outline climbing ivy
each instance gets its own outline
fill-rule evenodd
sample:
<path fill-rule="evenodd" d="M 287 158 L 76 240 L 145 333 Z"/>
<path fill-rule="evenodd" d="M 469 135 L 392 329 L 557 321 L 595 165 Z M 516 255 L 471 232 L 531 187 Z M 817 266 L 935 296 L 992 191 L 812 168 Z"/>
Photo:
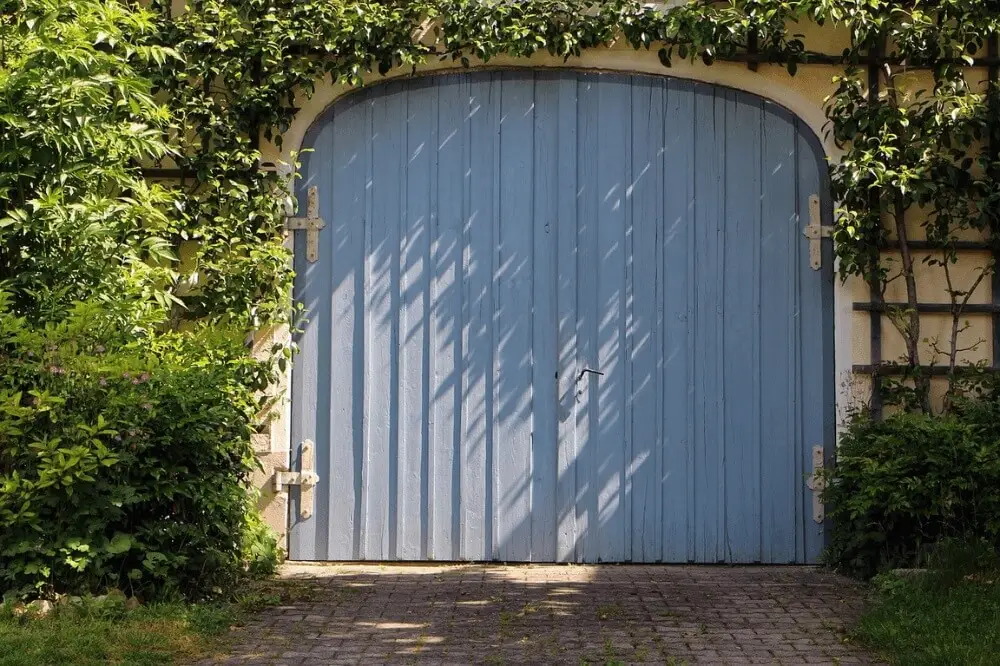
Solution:
<path fill-rule="evenodd" d="M 571 59 L 586 50 L 624 42 L 636 49 L 655 51 L 665 68 L 678 59 L 782 64 L 793 76 L 801 64 L 840 62 L 846 67 L 826 108 L 831 136 L 844 150 L 843 158 L 830 168 L 834 195 L 841 205 L 835 235 L 842 276 L 860 276 L 876 285 L 874 299 L 884 301 L 885 286 L 898 279 L 907 284 L 907 303 L 889 316 L 908 344 L 904 364 L 917 383 L 912 403 L 927 410 L 929 382 L 921 367 L 942 358 L 955 378 L 964 309 L 993 269 L 989 264 L 971 285 L 953 284 L 957 237 L 970 230 L 991 234 L 997 224 L 996 160 L 988 139 L 992 94 L 981 83 L 984 69 L 969 69 L 999 31 L 1000 7 L 974 0 L 891 2 L 879 0 L 733 0 L 721 3 L 694 2 L 666 8 L 630 0 L 595 2 L 584 0 L 419 0 L 413 3 L 279 0 L 194 0 L 183 14 L 171 17 L 167 0 L 153 2 L 162 17 L 154 42 L 182 55 L 151 69 L 150 75 L 172 105 L 178 166 L 188 175 L 180 194 L 177 241 L 194 240 L 191 268 L 199 286 L 186 298 L 185 318 L 240 313 L 253 327 L 284 316 L 289 278 L 280 230 L 285 191 L 279 175 L 259 170 L 258 138 L 278 143 L 301 101 L 321 78 L 360 87 L 370 73 L 412 68 L 434 59 L 487 62 L 500 55 L 528 58 L 539 52 Z M 931 341 L 938 359 L 922 358 L 915 271 L 921 261 L 939 266 L 947 274 L 953 321 L 951 340 Z M 849 31 L 852 44 L 840 54 L 813 53 L 798 32 L 805 22 L 836 25 Z M 934 250 L 921 256 L 910 249 L 911 219 L 919 219 Z M 915 67 L 930 74 L 928 90 L 916 90 L 900 81 Z M 877 58 L 877 91 L 865 66 Z M 897 250 L 886 252 L 891 237 Z"/>

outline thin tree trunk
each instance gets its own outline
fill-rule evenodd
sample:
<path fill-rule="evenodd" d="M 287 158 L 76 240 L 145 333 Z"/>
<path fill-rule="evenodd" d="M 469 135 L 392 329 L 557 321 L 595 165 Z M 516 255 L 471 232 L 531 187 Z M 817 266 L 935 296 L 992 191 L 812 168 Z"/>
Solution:
<path fill-rule="evenodd" d="M 907 362 L 915 374 L 915 385 L 923 411 L 930 413 L 929 378 L 922 373 L 921 368 L 919 347 L 921 323 L 918 307 L 919 301 L 915 277 L 913 259 L 908 240 L 908 232 L 906 228 L 905 209 L 901 195 L 897 195 L 895 199 L 894 213 L 895 229 L 900 248 L 907 298 L 908 320 L 904 335 L 907 351 Z"/>
<path fill-rule="evenodd" d="M 919 349 L 921 324 L 919 309 L 919 301 L 915 277 L 913 260 L 906 225 L 906 209 L 901 192 L 897 192 L 894 197 L 893 214 L 897 238 L 899 245 L 907 297 L 907 325 L 901 328 L 907 349 L 907 363 L 914 374 L 915 388 L 917 392 L 921 409 L 926 413 L 930 413 L 930 379 L 922 373 Z M 894 106 L 899 107 L 897 92 L 892 74 L 887 66 L 886 71 L 886 90 Z"/>
<path fill-rule="evenodd" d="M 965 292 L 959 292 L 954 289 L 949 266 L 949 255 L 945 251 L 942 264 L 945 275 L 948 292 L 951 303 L 951 320 L 948 373 L 948 391 L 945 398 L 945 412 L 950 411 L 951 403 L 950 397 L 955 387 L 958 347 L 958 336 L 961 332 L 960 327 L 961 316 L 972 297 L 987 275 L 991 274 L 997 268 L 991 264 L 989 268 L 982 270 L 970 288 Z M 963 298 L 959 299 L 958 293 L 962 293 Z"/>

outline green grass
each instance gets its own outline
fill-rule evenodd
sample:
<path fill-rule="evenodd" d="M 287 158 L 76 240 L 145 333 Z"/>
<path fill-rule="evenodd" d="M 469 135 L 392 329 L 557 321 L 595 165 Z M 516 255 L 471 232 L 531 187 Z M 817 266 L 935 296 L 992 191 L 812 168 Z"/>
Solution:
<path fill-rule="evenodd" d="M 90 666 L 105 665 L 154 666 L 185 663 L 225 652 L 230 644 L 230 628 L 242 624 L 248 615 L 270 606 L 309 598 L 317 590 L 296 581 L 267 581 L 248 584 L 231 601 L 196 604 L 172 603 L 151 604 L 127 611 L 122 604 L 85 602 L 78 606 L 58 606 L 48 615 L 43 617 L 15 613 L 12 605 L 0 605 L 0 666 Z"/>
<path fill-rule="evenodd" d="M 989 571 L 960 575 L 948 574 L 901 578 L 893 576 L 881 576 L 875 580 L 874 600 L 854 631 L 854 639 L 870 648 L 890 663 L 908 666 L 959 666 L 994 665 L 1000 663 L 1000 571 Z"/>
<path fill-rule="evenodd" d="M 222 646 L 231 624 L 238 621 L 236 609 L 222 604 L 188 605 L 177 603 L 163 603 L 131 610 L 117 609 L 59 607 L 46 617 L 17 616 L 9 606 L 0 611 L 0 666 L 34 666 L 63 664 L 84 665 L 124 664 L 145 666 L 180 663 L 208 655 Z"/>

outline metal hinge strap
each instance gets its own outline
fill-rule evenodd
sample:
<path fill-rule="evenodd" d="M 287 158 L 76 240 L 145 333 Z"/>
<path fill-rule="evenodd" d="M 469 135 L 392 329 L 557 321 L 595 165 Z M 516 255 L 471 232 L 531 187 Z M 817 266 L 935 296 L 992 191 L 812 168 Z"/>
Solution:
<path fill-rule="evenodd" d="M 316 186 L 309 186 L 307 193 L 307 217 L 290 217 L 286 219 L 286 228 L 290 230 L 306 230 L 306 258 L 308 262 L 313 263 L 319 259 L 319 233 L 325 226 L 325 222 L 319 215 L 318 190 Z"/>
<path fill-rule="evenodd" d="M 314 470 L 314 443 L 310 440 L 306 440 L 301 443 L 300 466 L 301 471 L 297 472 L 286 470 L 276 470 L 273 479 L 275 493 L 287 492 L 289 486 L 300 486 L 299 515 L 303 520 L 311 517 L 313 510 L 313 490 L 319 481 L 319 476 Z"/>
<path fill-rule="evenodd" d="M 807 486 L 813 493 L 813 517 L 814 521 L 821 524 L 824 520 L 825 516 L 825 507 L 823 501 L 822 494 L 826 486 L 825 479 L 821 473 L 825 465 L 824 448 L 820 445 L 813 446 L 812 455 L 813 471 L 807 481 Z"/>
<path fill-rule="evenodd" d="M 822 266 L 822 239 L 833 236 L 833 227 L 822 225 L 821 205 L 819 196 L 814 194 L 809 197 L 809 223 L 804 230 L 804 235 L 809 241 L 810 266 L 814 270 L 820 270 Z"/>

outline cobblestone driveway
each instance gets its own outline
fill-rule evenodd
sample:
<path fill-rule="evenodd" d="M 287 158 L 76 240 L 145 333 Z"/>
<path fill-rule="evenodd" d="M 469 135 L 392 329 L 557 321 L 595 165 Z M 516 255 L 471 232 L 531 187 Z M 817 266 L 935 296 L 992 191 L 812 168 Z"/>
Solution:
<path fill-rule="evenodd" d="M 283 577 L 307 581 L 312 589 L 309 600 L 269 609 L 238 634 L 238 645 L 227 664 L 517 663 L 622 664 L 626 663 L 827 664 L 870 663 L 864 653 L 842 640 L 842 630 L 859 612 L 861 590 L 848 580 L 808 567 L 528 566 L 463 566 L 291 565 L 284 568 Z"/>

